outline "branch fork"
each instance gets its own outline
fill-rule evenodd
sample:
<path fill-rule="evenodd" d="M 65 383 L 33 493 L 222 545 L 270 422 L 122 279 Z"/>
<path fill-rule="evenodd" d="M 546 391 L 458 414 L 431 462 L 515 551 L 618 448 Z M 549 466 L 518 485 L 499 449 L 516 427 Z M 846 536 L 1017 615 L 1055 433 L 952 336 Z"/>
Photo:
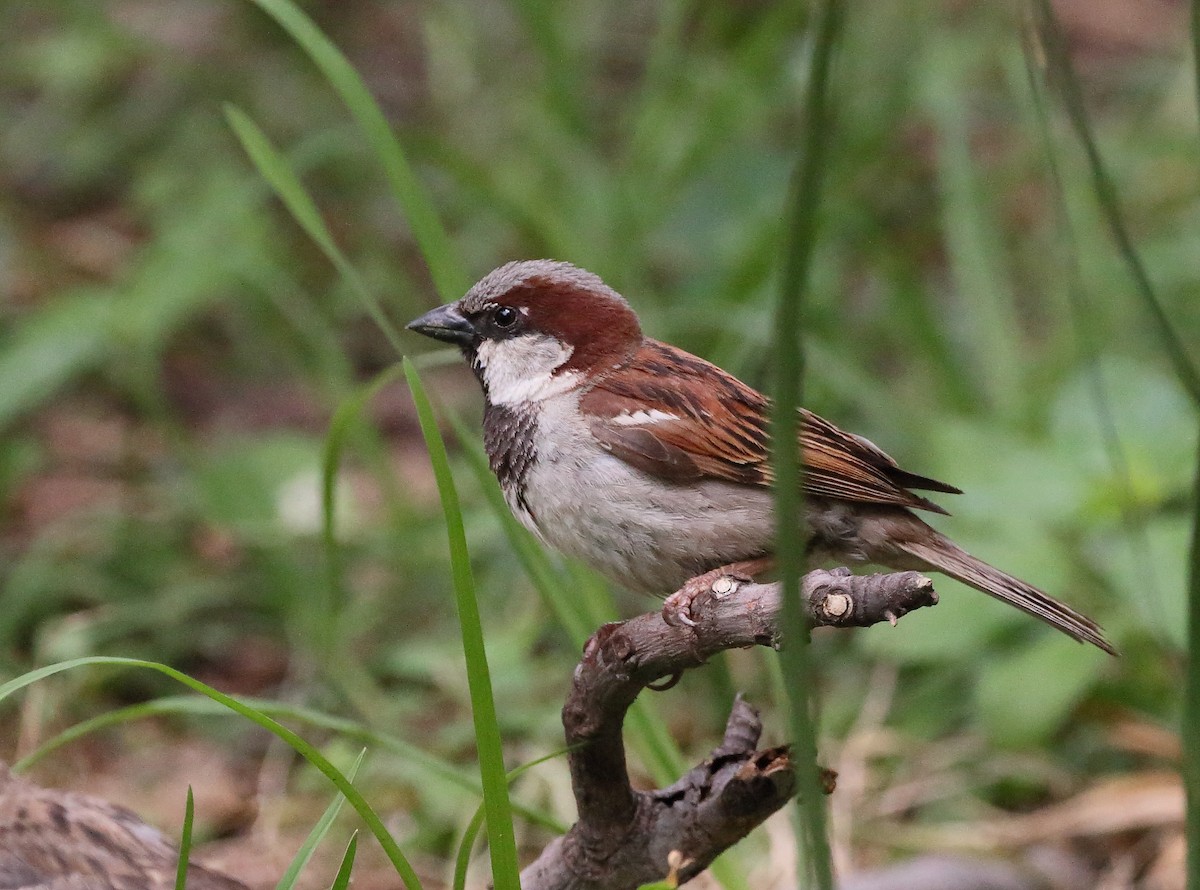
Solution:
<path fill-rule="evenodd" d="M 671 626 L 658 611 L 601 627 L 586 644 L 562 713 L 579 821 L 565 834 L 551 842 L 521 876 L 523 890 L 630 890 L 668 877 L 680 885 L 700 873 L 722 852 L 748 834 L 796 794 L 791 750 L 786 746 L 758 749 L 762 727 L 758 712 L 738 696 L 728 720 L 722 742 L 703 761 L 666 789 L 636 792 L 630 785 L 622 736 L 623 719 L 629 707 L 644 688 L 668 688 L 683 671 L 699 666 L 720 651 L 757 645 L 777 647 L 782 643 L 780 584 L 758 584 L 734 575 L 721 575 L 691 603 L 689 626 Z M 892 624 L 909 612 L 938 602 L 931 580 L 914 571 L 857 577 L 845 569 L 811 571 L 803 579 L 801 597 L 806 617 L 813 626 L 864 627 L 887 621 Z M 832 792 L 834 775 L 826 771 L 827 793 Z"/>

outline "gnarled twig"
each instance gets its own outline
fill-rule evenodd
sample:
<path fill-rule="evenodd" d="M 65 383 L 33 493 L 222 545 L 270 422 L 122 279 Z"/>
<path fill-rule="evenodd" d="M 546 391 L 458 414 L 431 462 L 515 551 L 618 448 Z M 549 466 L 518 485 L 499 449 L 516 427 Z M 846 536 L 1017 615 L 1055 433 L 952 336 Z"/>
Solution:
<path fill-rule="evenodd" d="M 739 698 L 728 720 L 724 740 L 705 760 L 667 789 L 639 793 L 630 786 L 621 732 L 625 713 L 644 687 L 702 664 L 719 651 L 756 645 L 779 645 L 780 585 L 750 583 L 724 577 L 713 584 L 715 591 L 694 601 L 690 613 L 695 627 L 671 627 L 658 612 L 601 627 L 585 646 L 563 714 L 579 820 L 565 835 L 554 840 L 521 875 L 523 890 L 629 890 L 672 874 L 681 883 L 700 873 L 718 855 L 779 809 L 794 794 L 794 775 L 787 747 L 756 750 L 762 725 L 755 710 Z M 804 609 L 812 625 L 845 627 L 894 622 L 909 611 L 938 602 L 931 580 L 913 572 L 858 577 L 842 569 L 812 571 L 802 581 Z"/>

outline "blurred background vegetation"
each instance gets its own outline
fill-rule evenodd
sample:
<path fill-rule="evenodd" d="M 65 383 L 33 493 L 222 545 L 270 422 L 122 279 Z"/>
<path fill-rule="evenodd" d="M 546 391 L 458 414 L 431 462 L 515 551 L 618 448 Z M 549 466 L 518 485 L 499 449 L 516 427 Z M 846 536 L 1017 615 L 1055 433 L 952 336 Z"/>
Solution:
<path fill-rule="evenodd" d="M 52 0 L 0 4 L 0 471 L 0 679 L 79 654 L 127 655 L 167 662 L 223 689 L 339 714 L 473 770 L 474 744 L 438 499 L 404 385 L 384 387 L 355 431 L 337 486 L 342 590 L 334 599 L 320 542 L 320 454 L 333 410 L 399 357 L 245 157 L 221 110 L 229 102 L 247 112 L 296 166 L 338 242 L 397 326 L 439 301 L 421 254 L 362 134 L 309 58 L 253 4 L 231 0 Z M 837 119 L 807 341 L 806 405 L 883 446 L 906 466 L 963 487 L 942 527 L 965 546 L 1098 617 L 1124 654 L 1112 661 L 943 578 L 941 604 L 891 628 L 817 635 L 823 760 L 844 776 L 832 803 L 834 853 L 843 874 L 924 851 L 967 850 L 1053 865 L 1055 886 L 1181 887 L 1182 803 L 1175 771 L 1185 623 L 1184 571 L 1196 424 L 1101 221 L 1078 148 L 1053 97 L 1032 79 L 1021 5 L 927 1 L 852 5 L 835 76 Z M 807 50 L 804 5 L 761 2 L 325 2 L 300 3 L 350 59 L 391 121 L 461 256 L 463 285 L 507 259 L 550 255 L 593 269 L 632 300 L 647 329 L 765 386 L 784 194 L 803 123 L 797 115 Z M 1200 331 L 1200 165 L 1184 3 L 1167 0 L 1056 3 L 1129 224 L 1168 310 L 1191 345 Z M 178 825 L 185 785 L 196 783 L 199 827 L 231 871 L 269 887 L 329 797 L 318 776 L 234 717 L 126 721 L 54 753 L 33 775 L 130 803 L 160 825 Z M 558 713 L 578 650 L 524 572 L 461 448 L 456 458 L 509 765 L 530 761 L 562 744 Z M 408 758 L 373 747 L 359 781 L 434 887 L 478 798 Z M 179 691 L 159 676 L 91 668 L 36 685 L 0 718 L 0 755 L 12 761 L 78 721 Z M 772 713 L 770 653 L 736 653 L 652 704 L 686 754 L 700 757 L 717 738 L 734 689 Z M 734 853 L 751 887 L 786 886 L 792 834 L 763 829 Z M 515 798 L 569 823 L 573 809 L 563 761 L 541 765 L 515 785 Z M 443 407 L 476 424 L 480 399 L 465 368 L 430 369 L 426 382 Z M 359 742 L 314 728 L 305 735 L 348 766 Z M 570 568 L 566 594 L 603 601 L 595 582 Z M 549 835 L 518 821 L 518 838 L 530 855 Z M 625 596 L 623 615 L 653 606 Z"/>

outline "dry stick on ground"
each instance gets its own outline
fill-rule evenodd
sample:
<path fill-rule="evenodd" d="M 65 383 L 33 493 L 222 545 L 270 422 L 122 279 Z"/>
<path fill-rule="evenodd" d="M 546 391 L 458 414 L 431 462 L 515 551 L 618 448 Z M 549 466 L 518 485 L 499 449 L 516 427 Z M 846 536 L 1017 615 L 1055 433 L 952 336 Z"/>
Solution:
<path fill-rule="evenodd" d="M 787 747 L 756 750 L 762 726 L 756 711 L 739 698 L 729 718 L 723 742 L 701 763 L 668 788 L 650 792 L 635 792 L 629 782 L 621 731 L 626 712 L 643 688 L 699 665 L 719 651 L 756 645 L 776 646 L 780 641 L 781 598 L 779 584 L 756 584 L 722 576 L 691 608 L 695 628 L 669 626 L 657 612 L 603 627 L 586 643 L 563 713 L 578 820 L 565 836 L 555 839 L 521 875 L 522 890 L 629 890 L 671 875 L 680 883 L 690 879 L 784 804 L 795 793 L 792 765 Z M 931 580 L 915 572 L 860 576 L 841 569 L 812 571 L 803 578 L 802 597 L 806 617 L 813 626 L 866 626 L 896 620 L 911 611 L 938 602 Z"/>

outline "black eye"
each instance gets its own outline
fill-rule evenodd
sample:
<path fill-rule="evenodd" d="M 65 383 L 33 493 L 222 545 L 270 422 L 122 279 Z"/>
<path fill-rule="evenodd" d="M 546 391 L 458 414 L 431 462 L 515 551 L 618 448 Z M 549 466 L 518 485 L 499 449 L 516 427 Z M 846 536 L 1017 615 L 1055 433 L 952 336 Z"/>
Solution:
<path fill-rule="evenodd" d="M 508 306 L 501 306 L 493 311 L 493 320 L 496 326 L 502 329 L 510 329 L 515 325 L 520 315 L 517 310 Z"/>

